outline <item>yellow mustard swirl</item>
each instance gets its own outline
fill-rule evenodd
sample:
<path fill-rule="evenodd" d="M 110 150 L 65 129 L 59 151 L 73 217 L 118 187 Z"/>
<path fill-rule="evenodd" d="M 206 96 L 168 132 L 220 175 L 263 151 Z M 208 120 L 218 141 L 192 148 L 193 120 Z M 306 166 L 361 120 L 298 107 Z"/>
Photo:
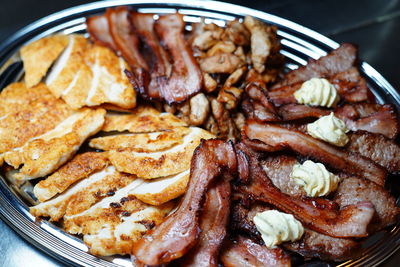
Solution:
<path fill-rule="evenodd" d="M 323 78 L 312 78 L 302 84 L 301 88 L 294 92 L 294 96 L 298 103 L 303 104 L 314 106 L 332 107 L 337 104 L 340 99 L 336 89 L 329 81 Z"/>
<path fill-rule="evenodd" d="M 272 248 L 284 242 L 289 241 L 295 241 L 301 238 L 304 232 L 304 229 L 302 225 L 299 221 L 295 219 L 293 215 L 280 212 L 276 210 L 268 210 L 260 213 L 257 213 L 253 220 L 264 241 L 265 245 L 270 248 Z"/>
<path fill-rule="evenodd" d="M 316 197 L 325 196 L 332 192 L 336 190 L 340 181 L 339 177 L 338 177 L 327 170 L 324 165 L 320 163 L 316 163 L 310 160 L 306 160 L 303 164 L 295 164 L 292 171 L 291 176 L 295 183 L 296 183 L 303 187 L 308 196 L 312 197 Z"/>
<path fill-rule="evenodd" d="M 314 122 L 307 125 L 307 132 L 313 137 L 327 142 L 340 147 L 345 146 L 349 140 L 346 134 L 349 131 L 343 121 L 334 116 L 334 115 L 331 111 L 330 115 L 324 116 L 320 118 Z"/>

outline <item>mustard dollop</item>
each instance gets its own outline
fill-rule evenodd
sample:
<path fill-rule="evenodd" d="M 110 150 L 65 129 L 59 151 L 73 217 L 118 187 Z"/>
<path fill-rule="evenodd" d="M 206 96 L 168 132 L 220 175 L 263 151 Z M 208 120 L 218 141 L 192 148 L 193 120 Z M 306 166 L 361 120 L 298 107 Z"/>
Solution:
<path fill-rule="evenodd" d="M 328 195 L 332 192 L 336 190 L 340 181 L 340 178 L 327 170 L 324 165 L 320 163 L 316 163 L 310 160 L 306 160 L 303 164 L 295 164 L 292 171 L 291 176 L 295 183 L 296 183 L 303 187 L 308 196 L 313 197 L 319 197 Z"/>
<path fill-rule="evenodd" d="M 314 106 L 331 107 L 336 105 L 340 99 L 336 89 L 329 81 L 323 78 L 312 78 L 302 84 L 301 88 L 294 92 L 294 97 L 298 103 L 303 104 Z"/>
<path fill-rule="evenodd" d="M 346 134 L 349 131 L 346 126 L 344 122 L 338 118 L 337 119 L 331 111 L 330 115 L 324 116 L 320 118 L 314 122 L 307 125 L 307 132 L 313 137 L 327 142 L 340 147 L 345 146 L 349 140 Z"/>
<path fill-rule="evenodd" d="M 304 232 L 304 229 L 302 225 L 299 221 L 295 219 L 293 215 L 280 212 L 276 210 L 268 210 L 260 213 L 257 213 L 253 220 L 264 241 L 265 245 L 270 248 L 272 248 L 284 242 L 289 241 L 295 241 L 301 238 Z"/>

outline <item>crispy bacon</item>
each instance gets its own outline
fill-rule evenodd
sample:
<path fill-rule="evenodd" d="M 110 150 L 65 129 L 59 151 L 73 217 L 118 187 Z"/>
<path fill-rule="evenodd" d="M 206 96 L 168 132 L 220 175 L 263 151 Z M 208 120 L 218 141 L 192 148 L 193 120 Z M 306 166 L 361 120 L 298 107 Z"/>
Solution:
<path fill-rule="evenodd" d="M 178 209 L 172 214 L 161 224 L 135 244 L 132 251 L 136 258 L 143 263 L 150 265 L 156 265 L 168 262 L 183 255 L 196 244 L 200 231 L 198 221 L 198 217 L 201 206 L 201 201 L 209 186 L 216 178 L 222 174 L 226 178 L 237 171 L 237 163 L 235 150 L 231 142 L 224 143 L 222 140 L 203 140 L 194 153 L 191 165 L 191 176 L 187 191 Z"/>
<path fill-rule="evenodd" d="M 171 77 L 165 77 L 160 81 L 161 85 L 160 90 L 161 94 L 168 104 L 179 102 L 183 102 L 191 96 L 200 91 L 202 86 L 202 75 L 197 62 L 193 55 L 191 50 L 184 37 L 183 33 L 185 25 L 183 19 L 183 15 L 177 13 L 175 14 L 161 16 L 155 26 L 155 30 L 170 53 L 174 63 Z"/>
<path fill-rule="evenodd" d="M 277 83 L 273 86 L 273 89 L 281 87 L 286 85 L 293 84 L 299 82 L 303 82 L 311 78 L 315 77 L 319 77 L 323 78 L 330 77 L 339 73 L 347 70 L 354 66 L 356 62 L 357 58 L 357 49 L 354 45 L 347 43 L 343 43 L 340 47 L 334 50 L 327 55 L 316 60 L 311 59 L 308 64 L 299 68 L 288 73 L 281 82 Z"/>
<path fill-rule="evenodd" d="M 106 16 L 108 21 L 109 31 L 117 49 L 119 50 L 124 58 L 133 69 L 140 68 L 148 70 L 148 67 L 146 62 L 142 56 L 139 50 L 139 40 L 137 36 L 132 33 L 128 16 L 129 12 L 127 7 L 118 7 L 114 8 L 108 8 L 106 12 Z"/>
<path fill-rule="evenodd" d="M 291 130 L 277 125 L 269 124 L 261 124 L 254 121 L 248 121 L 244 129 L 245 133 L 249 139 L 256 139 L 263 142 L 268 145 L 275 148 L 285 148 L 287 147 L 306 157 L 310 157 L 327 165 L 334 169 L 347 172 L 347 173 L 366 178 L 374 182 L 379 185 L 383 186 L 387 174 L 384 168 L 374 163 L 374 162 L 355 153 L 348 152 L 330 145 L 322 141 L 317 140 L 306 134 L 295 130 Z"/>
<path fill-rule="evenodd" d="M 226 234 L 226 228 L 228 220 L 230 208 L 230 186 L 229 182 L 225 180 L 221 180 L 218 184 L 214 186 L 208 191 L 200 220 L 200 227 L 201 231 L 198 242 L 194 248 L 186 254 L 180 263 L 181 266 L 205 267 L 218 266 L 218 257 L 219 251 Z"/>
<path fill-rule="evenodd" d="M 250 172 L 252 180 L 250 184 L 238 186 L 238 190 L 252 199 L 270 204 L 287 213 L 292 214 L 307 227 L 314 231 L 334 237 L 363 237 L 368 235 L 367 227 L 373 216 L 375 211 L 371 202 L 361 202 L 344 207 L 340 210 L 335 210 L 333 204 L 329 209 L 324 205 L 319 205 L 317 198 L 303 199 L 294 198 L 283 193 L 273 185 L 272 181 L 268 178 L 265 172 L 259 164 L 257 156 L 248 150 L 244 151 L 249 158 L 250 168 Z"/>
<path fill-rule="evenodd" d="M 142 84 L 140 92 L 143 97 L 150 99 L 161 99 L 160 90 L 160 80 L 162 77 L 166 78 L 170 77 L 172 70 L 172 66 L 170 62 L 169 63 L 169 58 L 166 52 L 161 45 L 159 40 L 154 30 L 154 26 L 155 22 L 154 18 L 154 14 L 145 14 L 134 12 L 129 13 L 129 19 L 133 28 L 134 32 L 138 35 L 151 56 L 149 57 L 150 65 L 150 80 L 148 83 Z"/>
<path fill-rule="evenodd" d="M 106 15 L 97 15 L 99 16 L 94 16 L 86 18 L 87 30 L 89 33 L 94 42 L 101 45 L 106 46 L 114 50 L 115 51 L 117 51 L 117 47 L 113 40 L 112 36 L 111 35 L 107 17 Z"/>
<path fill-rule="evenodd" d="M 240 267 L 244 266 L 251 267 L 266 267 L 291 266 L 291 261 L 289 255 L 285 253 L 282 249 L 278 248 L 270 249 L 264 246 L 259 245 L 250 239 L 240 236 L 239 236 L 235 242 L 231 242 L 222 252 L 221 259 L 222 262 L 225 267 Z"/>

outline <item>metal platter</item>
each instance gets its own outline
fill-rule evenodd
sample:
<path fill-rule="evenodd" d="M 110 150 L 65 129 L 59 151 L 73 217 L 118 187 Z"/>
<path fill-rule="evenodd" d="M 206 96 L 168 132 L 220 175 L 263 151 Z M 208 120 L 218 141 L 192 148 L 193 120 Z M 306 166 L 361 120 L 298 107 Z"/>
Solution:
<path fill-rule="evenodd" d="M 250 15 L 271 24 L 277 25 L 279 29 L 278 34 L 281 38 L 282 48 L 281 52 L 286 58 L 286 66 L 287 70 L 293 69 L 305 64 L 309 58 L 319 58 L 339 46 L 336 42 L 318 33 L 300 25 L 276 16 L 252 9 L 231 4 L 213 1 L 180 1 L 144 0 L 140 1 L 128 0 L 122 0 L 97 2 L 83 5 L 68 9 L 43 18 L 17 32 L 0 46 L 0 90 L 8 84 L 20 79 L 23 75 L 22 66 L 18 56 L 18 51 L 24 44 L 54 33 L 86 33 L 85 17 L 104 12 L 106 8 L 122 5 L 128 5 L 140 12 L 161 14 L 172 13 L 177 11 L 185 15 L 184 19 L 187 23 L 200 21 L 200 17 L 204 17 L 206 23 L 212 22 L 222 26 L 228 21 Z M 132 266 L 128 257 L 113 257 L 101 258 L 91 255 L 81 239 L 66 233 L 55 225 L 44 220 L 38 221 L 29 213 L 29 203 L 10 186 L 2 176 L 0 182 L 0 215 L 3 220 L 24 238 L 44 252 L 69 265 L 92 266 Z M 358 258 L 337 264 L 328 263 L 340 266 L 375 266 L 387 259 L 400 248 L 400 225 L 395 225 L 386 230 L 375 235 L 366 242 L 363 254 Z M 361 72 L 368 82 L 379 103 L 394 103 L 398 109 L 400 105 L 400 95 L 375 69 L 365 62 L 360 62 Z M 389 186 L 392 193 L 398 197 L 400 192 L 399 186 L 392 182 Z M 389 180 L 395 180 L 391 176 Z"/>

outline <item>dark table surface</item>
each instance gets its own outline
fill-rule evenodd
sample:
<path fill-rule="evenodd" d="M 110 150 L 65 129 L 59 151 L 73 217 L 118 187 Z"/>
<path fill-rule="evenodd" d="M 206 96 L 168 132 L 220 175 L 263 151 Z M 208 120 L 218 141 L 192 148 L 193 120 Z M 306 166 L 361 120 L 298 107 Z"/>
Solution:
<path fill-rule="evenodd" d="M 338 42 L 351 42 L 359 45 L 361 59 L 369 63 L 381 73 L 396 89 L 400 89 L 400 58 L 399 54 L 400 42 L 400 0 L 241 0 L 237 1 L 227 1 L 237 4 L 257 9 L 289 19 L 319 32 Z M 92 1 L 70 0 L 66 1 L 54 0 L 2 0 L 0 8 L 0 43 L 20 28 L 42 17 L 63 9 Z M 60 264 L 25 241 L 3 222 L 0 219 L 0 266 L 59 266 Z M 400 266 L 400 251 L 383 264 L 383 266 Z"/>

